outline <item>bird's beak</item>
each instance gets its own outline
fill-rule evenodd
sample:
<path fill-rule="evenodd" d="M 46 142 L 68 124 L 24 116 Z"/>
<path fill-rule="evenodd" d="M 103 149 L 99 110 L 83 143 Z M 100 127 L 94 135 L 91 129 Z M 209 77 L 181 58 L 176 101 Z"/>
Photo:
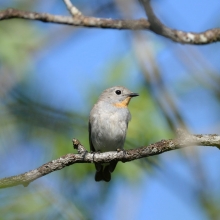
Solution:
<path fill-rule="evenodd" d="M 133 97 L 139 96 L 139 94 L 137 93 L 131 93 L 127 95 L 132 98 Z"/>
<path fill-rule="evenodd" d="M 135 97 L 140 95 L 137 93 L 127 93 L 129 94 L 124 94 L 125 98 L 122 102 L 117 103 L 113 104 L 117 107 L 122 108 L 127 107 L 132 97 Z"/>

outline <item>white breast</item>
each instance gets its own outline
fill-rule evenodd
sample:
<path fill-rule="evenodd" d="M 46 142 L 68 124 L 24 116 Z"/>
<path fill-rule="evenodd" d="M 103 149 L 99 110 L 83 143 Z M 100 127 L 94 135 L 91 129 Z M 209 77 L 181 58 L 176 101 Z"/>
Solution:
<path fill-rule="evenodd" d="M 124 144 L 126 135 L 128 122 L 130 118 L 130 113 L 128 109 L 127 108 L 125 109 L 120 109 L 116 111 L 114 111 L 111 109 L 102 112 L 96 111 L 96 114 L 90 115 L 90 119 L 92 116 L 91 133 L 91 140 L 96 151 L 114 151 L 118 149 L 122 149 Z"/>

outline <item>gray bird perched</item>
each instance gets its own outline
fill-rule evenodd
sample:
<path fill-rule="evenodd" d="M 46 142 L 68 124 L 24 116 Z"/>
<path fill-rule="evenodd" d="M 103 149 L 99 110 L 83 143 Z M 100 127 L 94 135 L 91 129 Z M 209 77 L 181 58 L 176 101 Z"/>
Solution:
<path fill-rule="evenodd" d="M 131 119 L 131 115 L 127 107 L 132 97 L 138 96 L 138 94 L 132 92 L 126 88 L 121 86 L 114 86 L 116 87 L 109 88 L 103 91 L 90 113 L 89 122 L 89 134 L 90 150 L 93 152 L 98 152 L 115 151 L 119 149 L 123 149 L 123 146 L 125 141 L 128 124 Z M 107 164 L 101 164 L 95 163 L 96 170 L 95 179 L 97 181 L 103 180 L 107 182 L 111 181 L 111 174 L 114 170 L 118 162 L 111 162 Z"/>

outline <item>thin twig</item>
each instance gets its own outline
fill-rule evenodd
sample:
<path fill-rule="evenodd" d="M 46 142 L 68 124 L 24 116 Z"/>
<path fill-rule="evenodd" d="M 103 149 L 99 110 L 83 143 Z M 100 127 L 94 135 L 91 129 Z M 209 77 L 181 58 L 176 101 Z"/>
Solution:
<path fill-rule="evenodd" d="M 63 0 L 67 7 L 67 8 L 71 14 L 71 15 L 75 17 L 76 16 L 80 16 L 83 14 L 74 6 L 73 6 L 70 0 Z"/>

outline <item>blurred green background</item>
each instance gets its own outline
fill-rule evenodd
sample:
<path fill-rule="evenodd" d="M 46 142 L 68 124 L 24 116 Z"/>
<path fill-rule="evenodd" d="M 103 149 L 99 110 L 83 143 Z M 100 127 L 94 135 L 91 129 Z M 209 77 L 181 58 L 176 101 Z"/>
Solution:
<path fill-rule="evenodd" d="M 125 149 L 140 147 L 163 139 L 174 138 L 176 128 L 183 128 L 193 133 L 219 133 L 220 123 L 219 111 L 220 107 L 220 48 L 219 43 L 202 46 L 181 45 L 147 31 L 125 31 L 100 29 L 77 28 L 69 26 L 14 19 L 0 22 L 0 140 L 1 178 L 19 174 L 38 167 L 45 163 L 68 153 L 77 153 L 72 146 L 72 138 L 78 138 L 84 146 L 89 149 L 87 124 L 90 110 L 103 90 L 114 85 L 121 85 L 141 94 L 138 98 L 132 100 L 129 107 L 132 116 L 127 135 Z M 197 147 L 172 152 L 123 164 L 119 163 L 110 183 L 96 183 L 94 179 L 95 169 L 93 164 L 76 164 L 36 180 L 27 187 L 19 186 L 0 190 L 0 219 L 149 219 L 220 219 L 220 192 L 219 183 L 220 177 L 218 169 L 220 162 L 219 150 L 211 147 Z M 214 1 L 182 1 L 165 0 L 152 3 L 159 18 L 169 26 L 182 30 L 201 31 L 218 26 L 220 2 Z M 87 16 L 127 19 L 145 17 L 145 13 L 137 1 L 110 0 L 100 1 L 71 1 Z M 0 1 L 1 10 L 11 7 L 19 9 L 63 15 L 69 15 L 64 3 L 58 0 L 42 1 L 13 0 L 9 1 Z"/>

